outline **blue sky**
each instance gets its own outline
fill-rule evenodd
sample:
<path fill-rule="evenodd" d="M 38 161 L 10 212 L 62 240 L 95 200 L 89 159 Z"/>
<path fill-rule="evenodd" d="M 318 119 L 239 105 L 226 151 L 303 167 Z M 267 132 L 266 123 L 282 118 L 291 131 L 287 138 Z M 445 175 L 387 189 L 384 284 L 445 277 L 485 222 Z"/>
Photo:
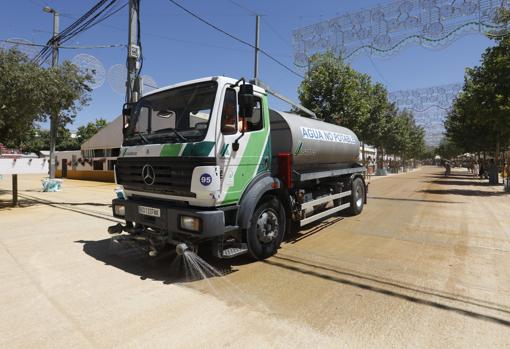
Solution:
<path fill-rule="evenodd" d="M 251 77 L 253 73 L 253 50 L 207 27 L 166 0 L 141 0 L 141 19 L 144 60 L 143 74 L 151 75 L 160 86 L 205 76 L 224 75 L 235 77 Z M 415 46 L 409 47 L 388 58 L 372 57 L 362 54 L 353 59 L 351 63 L 354 68 L 371 76 L 373 80 L 382 82 L 391 91 L 462 82 L 465 68 L 477 64 L 484 49 L 493 43 L 480 34 L 464 36 L 448 47 L 440 50 L 431 50 Z M 261 26 L 261 47 L 289 66 L 293 67 L 292 30 L 350 12 L 389 2 L 368 0 L 316 1 L 266 0 L 255 1 L 235 0 L 241 5 L 263 15 Z M 0 14 L 0 39 L 23 38 L 36 43 L 45 43 L 51 35 L 52 25 L 51 15 L 41 11 L 44 5 L 52 6 L 63 14 L 61 21 L 61 30 L 70 24 L 93 5 L 97 0 L 66 1 L 62 0 L 19 0 L 6 2 Z M 249 42 L 254 40 L 254 15 L 228 0 L 179 0 L 181 4 L 229 32 Z M 120 113 L 124 96 L 115 93 L 106 81 L 103 86 L 93 91 L 91 103 L 79 112 L 72 129 L 100 117 L 111 120 Z M 127 40 L 127 10 L 124 9 L 110 19 L 73 39 L 68 45 L 125 44 Z M 301 79 L 261 55 L 260 62 L 260 78 L 274 89 L 297 100 L 297 90 Z M 124 48 L 83 50 L 61 50 L 60 59 L 72 59 L 77 53 L 88 53 L 99 59 L 107 70 L 114 64 L 124 64 L 126 56 Z"/>

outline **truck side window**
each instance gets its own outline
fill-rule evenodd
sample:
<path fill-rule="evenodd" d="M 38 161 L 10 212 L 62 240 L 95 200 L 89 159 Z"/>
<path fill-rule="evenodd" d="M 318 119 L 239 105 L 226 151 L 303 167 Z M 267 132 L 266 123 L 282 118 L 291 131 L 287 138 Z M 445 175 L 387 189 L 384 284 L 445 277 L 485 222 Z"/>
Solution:
<path fill-rule="evenodd" d="M 263 128 L 262 108 L 261 99 L 257 97 L 254 99 L 256 100 L 254 110 L 253 108 L 253 113 L 251 118 L 244 118 L 245 120 L 245 132 L 248 132 L 260 130 Z"/>
<path fill-rule="evenodd" d="M 236 95 L 237 95 L 235 90 L 230 88 L 226 90 L 225 95 L 222 113 L 221 122 L 221 132 L 224 134 L 233 134 L 237 133 L 237 124 L 238 126 L 237 117 L 237 99 Z"/>

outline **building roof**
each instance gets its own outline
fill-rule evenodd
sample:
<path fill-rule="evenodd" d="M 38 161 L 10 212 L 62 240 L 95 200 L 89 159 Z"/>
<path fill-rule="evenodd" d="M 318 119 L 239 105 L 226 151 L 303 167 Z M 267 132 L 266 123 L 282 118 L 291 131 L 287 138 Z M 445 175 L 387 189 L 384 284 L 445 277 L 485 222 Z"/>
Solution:
<path fill-rule="evenodd" d="M 122 144 L 122 115 L 120 115 L 101 129 L 92 137 L 81 145 L 81 150 L 95 149 L 99 149 L 120 148 Z"/>

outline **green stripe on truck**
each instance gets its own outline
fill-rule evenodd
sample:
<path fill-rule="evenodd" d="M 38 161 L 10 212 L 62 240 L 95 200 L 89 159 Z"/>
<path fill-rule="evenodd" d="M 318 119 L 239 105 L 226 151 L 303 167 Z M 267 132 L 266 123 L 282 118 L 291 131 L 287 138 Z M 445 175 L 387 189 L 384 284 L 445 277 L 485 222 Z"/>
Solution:
<path fill-rule="evenodd" d="M 184 149 L 181 155 L 182 156 L 209 156 L 209 155 L 215 144 L 214 142 L 206 141 L 202 142 L 194 143 L 188 143 Z"/>
<path fill-rule="evenodd" d="M 163 145 L 162 150 L 161 148 L 160 156 L 164 157 L 179 156 L 209 156 L 213 148 L 215 143 L 208 141 L 193 143 L 181 144 L 183 143 L 167 144 Z"/>
<path fill-rule="evenodd" d="M 164 157 L 177 156 L 178 156 L 183 145 L 178 143 L 174 144 L 167 144 L 163 145 L 162 150 L 161 148 L 160 156 Z"/>

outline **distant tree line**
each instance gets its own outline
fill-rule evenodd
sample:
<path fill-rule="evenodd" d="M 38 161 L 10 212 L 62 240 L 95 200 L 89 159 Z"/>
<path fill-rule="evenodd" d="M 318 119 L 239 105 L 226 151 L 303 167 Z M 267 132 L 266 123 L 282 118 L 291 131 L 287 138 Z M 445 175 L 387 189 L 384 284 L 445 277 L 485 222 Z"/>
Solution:
<path fill-rule="evenodd" d="M 480 65 L 466 70 L 463 89 L 456 99 L 445 121 L 446 137 L 438 149 L 441 155 L 450 157 L 467 152 L 472 153 L 490 152 L 497 159 L 502 151 L 510 145 L 510 31 L 508 30 L 510 22 L 510 10 L 500 10 L 498 20 L 503 29 L 487 34 L 496 41 L 496 45 L 486 49 L 482 55 Z"/>
<path fill-rule="evenodd" d="M 100 118 L 92 122 L 88 122 L 86 125 L 78 127 L 77 132 L 73 135 L 67 127 L 63 125 L 59 125 L 57 133 L 56 146 L 56 151 L 65 150 L 79 150 L 82 144 L 93 136 L 102 128 L 106 126 L 108 122 L 104 118 Z M 50 131 L 47 129 L 43 129 L 38 126 L 35 126 L 26 131 L 26 132 L 22 138 L 23 139 L 22 143 L 18 145 L 24 152 L 33 152 L 37 153 L 42 150 L 48 150 L 50 143 Z"/>
<path fill-rule="evenodd" d="M 375 146 L 380 154 L 387 153 L 397 155 L 403 159 L 420 158 L 428 154 L 425 144 L 424 131 L 423 127 L 417 125 L 413 115 L 409 110 L 399 110 L 395 104 L 389 101 L 387 89 L 380 83 L 373 83 L 368 75 L 359 72 L 331 53 L 315 54 L 311 57 L 308 71 L 298 90 L 299 98 L 302 104 L 314 112 L 317 116 L 325 121 L 346 127 L 355 132 L 363 143 Z"/>

